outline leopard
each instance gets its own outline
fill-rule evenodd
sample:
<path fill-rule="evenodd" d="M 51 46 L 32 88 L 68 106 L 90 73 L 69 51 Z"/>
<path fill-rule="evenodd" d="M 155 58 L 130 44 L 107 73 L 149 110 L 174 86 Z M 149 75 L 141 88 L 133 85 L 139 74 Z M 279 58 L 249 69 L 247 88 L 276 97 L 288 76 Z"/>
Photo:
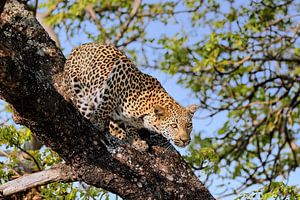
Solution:
<path fill-rule="evenodd" d="M 148 144 L 138 136 L 138 130 L 143 128 L 161 135 L 179 147 L 185 147 L 191 142 L 192 120 L 194 113 L 198 110 L 199 106 L 195 104 L 190 105 L 185 108 L 172 98 L 157 79 L 139 70 L 123 51 L 111 44 L 94 42 L 81 45 L 73 49 L 69 55 L 65 63 L 63 75 L 63 85 L 68 97 L 72 103 L 84 117 L 97 127 L 100 132 L 106 130 L 114 137 L 120 140 L 128 142 L 136 149 L 143 151 L 148 150 Z"/>

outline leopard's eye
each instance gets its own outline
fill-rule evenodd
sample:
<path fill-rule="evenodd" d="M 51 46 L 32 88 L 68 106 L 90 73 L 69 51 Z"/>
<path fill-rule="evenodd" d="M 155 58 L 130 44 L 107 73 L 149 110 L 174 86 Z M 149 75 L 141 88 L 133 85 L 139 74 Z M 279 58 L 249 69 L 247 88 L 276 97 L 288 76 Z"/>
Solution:
<path fill-rule="evenodd" d="M 172 125 L 171 123 L 172 128 L 178 128 L 177 124 L 173 123 Z"/>
<path fill-rule="evenodd" d="M 190 123 L 186 125 L 188 126 L 186 127 L 191 128 L 192 127 L 192 123 Z"/>

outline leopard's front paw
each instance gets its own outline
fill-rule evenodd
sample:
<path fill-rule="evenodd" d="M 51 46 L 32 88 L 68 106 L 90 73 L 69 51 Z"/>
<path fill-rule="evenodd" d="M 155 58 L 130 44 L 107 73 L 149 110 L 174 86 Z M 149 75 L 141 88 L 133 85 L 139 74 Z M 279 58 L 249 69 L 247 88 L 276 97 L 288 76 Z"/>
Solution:
<path fill-rule="evenodd" d="M 141 151 L 147 151 L 149 147 L 147 143 L 145 142 L 147 141 L 140 140 L 136 140 L 132 142 L 132 147 L 133 147 L 138 150 Z"/>

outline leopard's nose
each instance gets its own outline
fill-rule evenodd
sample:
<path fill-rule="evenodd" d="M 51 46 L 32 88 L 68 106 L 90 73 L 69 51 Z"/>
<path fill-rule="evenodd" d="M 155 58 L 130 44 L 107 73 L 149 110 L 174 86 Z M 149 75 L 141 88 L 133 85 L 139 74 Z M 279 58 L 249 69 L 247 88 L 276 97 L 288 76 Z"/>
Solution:
<path fill-rule="evenodd" d="M 180 139 L 184 145 L 185 146 L 187 146 L 190 142 L 191 141 L 190 137 L 184 137 L 180 138 Z"/>

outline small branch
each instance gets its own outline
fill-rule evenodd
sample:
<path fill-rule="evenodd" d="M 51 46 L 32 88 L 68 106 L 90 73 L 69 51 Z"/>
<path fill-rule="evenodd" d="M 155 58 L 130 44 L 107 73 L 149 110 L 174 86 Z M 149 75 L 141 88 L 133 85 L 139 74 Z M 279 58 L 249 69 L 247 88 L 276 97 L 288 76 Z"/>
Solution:
<path fill-rule="evenodd" d="M 284 20 L 294 18 L 295 17 L 299 17 L 300 15 L 300 14 L 296 14 L 294 15 L 290 15 L 284 16 L 284 17 L 273 21 L 269 23 L 268 22 L 268 26 L 271 26 L 275 25 Z"/>
<path fill-rule="evenodd" d="M 87 6 L 86 6 L 85 10 L 89 15 L 92 20 L 96 25 L 99 30 L 103 27 L 102 26 L 100 22 L 100 20 L 98 20 L 95 12 L 93 8 L 93 5 L 91 4 Z"/>
<path fill-rule="evenodd" d="M 279 58 L 275 57 L 265 57 L 263 58 L 251 58 L 250 60 L 255 62 L 256 61 L 260 61 L 264 62 L 269 61 L 287 62 L 293 62 L 300 63 L 300 58 L 296 57 L 292 58 L 278 57 Z"/>
<path fill-rule="evenodd" d="M 5 157 L 7 157 L 8 159 L 9 156 L 6 152 L 0 149 L 0 156 Z"/>
<path fill-rule="evenodd" d="M 75 177 L 73 177 L 71 168 L 68 166 L 64 164 L 59 164 L 54 167 L 50 169 L 43 171 L 27 175 L 24 175 L 21 177 L 8 182 L 0 186 L 0 192 L 1 192 L 3 196 L 7 196 L 23 191 L 27 190 L 34 187 L 44 185 L 55 182 L 59 181 L 70 182 L 75 181 Z"/>
<path fill-rule="evenodd" d="M 36 16 L 38 7 L 38 0 L 35 0 L 34 10 L 33 11 L 33 15 Z"/>
<path fill-rule="evenodd" d="M 193 7 L 195 8 L 184 10 L 177 10 L 179 11 L 169 10 L 163 11 L 163 10 L 159 12 L 146 12 L 138 14 L 137 17 L 142 18 L 148 17 L 150 18 L 157 17 L 155 16 L 166 14 L 174 16 L 174 15 L 181 14 L 192 13 L 196 12 L 202 7 L 202 3 L 198 4 L 200 5 Z M 179 2 L 175 3 L 176 4 L 175 6 L 179 4 L 177 3 Z M 153 3 L 152 5 L 154 5 Z M 156 4 L 155 6 L 157 6 Z"/>
<path fill-rule="evenodd" d="M 88 5 L 85 9 L 85 11 L 90 17 L 90 18 L 95 24 L 98 30 L 101 32 L 101 30 L 103 30 L 106 38 L 105 43 L 111 43 L 110 38 L 110 37 L 105 29 L 102 25 L 100 20 L 97 17 L 97 15 L 94 9 L 92 4 Z"/>
<path fill-rule="evenodd" d="M 30 157 L 37 167 L 40 172 L 42 170 L 38 162 L 34 156 L 29 153 L 29 152 L 17 145 L 16 145 L 18 149 Z"/>
<path fill-rule="evenodd" d="M 134 3 L 133 8 L 130 14 L 129 13 L 129 18 L 127 20 L 120 29 L 120 30 L 114 42 L 116 44 L 118 43 L 120 39 L 121 39 L 128 28 L 131 22 L 136 15 L 140 6 L 141 2 L 141 0 L 135 0 Z"/>

